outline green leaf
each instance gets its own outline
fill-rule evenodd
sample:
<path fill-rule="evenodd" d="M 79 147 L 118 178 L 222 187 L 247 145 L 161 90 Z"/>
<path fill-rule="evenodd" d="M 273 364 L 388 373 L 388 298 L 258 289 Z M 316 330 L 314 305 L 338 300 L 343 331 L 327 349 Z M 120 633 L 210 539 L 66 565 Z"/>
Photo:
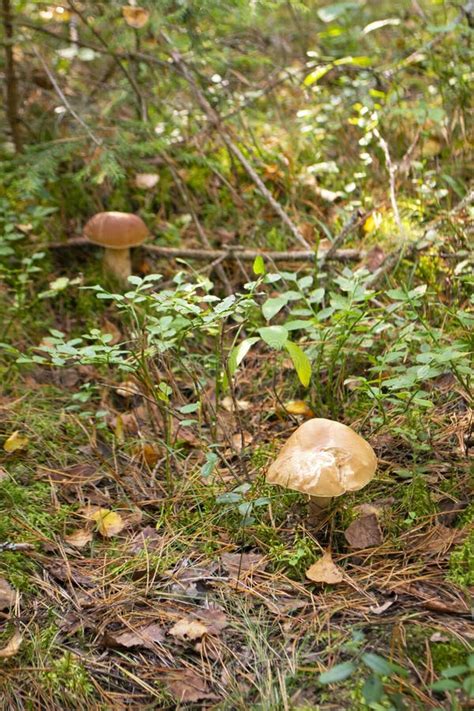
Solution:
<path fill-rule="evenodd" d="M 469 670 L 468 666 L 464 665 L 457 665 L 446 668 L 441 671 L 441 676 L 445 678 L 449 678 L 459 676 L 464 674 Z"/>
<path fill-rule="evenodd" d="M 267 321 L 271 320 L 283 307 L 287 305 L 288 301 L 288 297 L 286 295 L 282 295 L 274 298 L 270 298 L 264 303 L 262 307 L 262 311 L 263 315 Z"/>
<path fill-rule="evenodd" d="M 324 684 L 328 684 L 337 682 L 342 681 L 346 679 L 352 675 L 356 669 L 356 665 L 352 662 L 348 661 L 337 665 L 328 671 L 323 673 L 319 675 L 318 679 L 319 683 Z"/>
<path fill-rule="evenodd" d="M 343 2 L 339 2 L 331 4 L 317 10 L 317 14 L 320 20 L 325 23 L 329 23 L 337 19 L 349 9 L 354 9 L 359 7 L 359 3 L 352 1 L 347 1 Z"/>
<path fill-rule="evenodd" d="M 265 269 L 265 264 L 262 255 L 257 255 L 253 263 L 253 271 L 255 275 L 264 275 L 266 270 Z"/>
<path fill-rule="evenodd" d="M 471 676 L 466 677 L 463 682 L 463 688 L 466 693 L 470 699 L 474 698 L 474 675 L 469 675 Z"/>
<path fill-rule="evenodd" d="M 446 691 L 455 690 L 460 688 L 460 682 L 449 679 L 441 679 L 431 684 L 430 688 L 434 691 L 441 691 L 439 692 Z"/>
<path fill-rule="evenodd" d="M 384 691 L 383 685 L 378 676 L 373 675 L 366 679 L 362 688 L 362 694 L 366 702 L 370 704 L 379 702 L 382 698 Z"/>
<path fill-rule="evenodd" d="M 259 340 L 259 337 L 252 337 L 243 340 L 240 344 L 233 348 L 229 356 L 228 363 L 228 369 L 230 376 L 233 376 L 241 362 L 242 362 L 252 346 Z"/>
<path fill-rule="evenodd" d="M 242 497 L 240 493 L 233 492 L 229 492 L 223 494 L 216 497 L 216 503 L 221 504 L 230 504 L 237 503 L 242 501 Z"/>
<path fill-rule="evenodd" d="M 199 410 L 201 406 L 199 402 L 195 402 L 197 403 L 190 403 L 179 408 L 178 409 L 180 413 L 185 414 L 189 414 L 195 412 Z"/>
<path fill-rule="evenodd" d="M 287 329 L 282 326 L 269 326 L 267 327 L 263 327 L 258 330 L 261 337 L 269 346 L 278 350 L 282 348 L 287 340 L 288 336 Z"/>
<path fill-rule="evenodd" d="M 311 362 L 308 357 L 298 345 L 288 340 L 287 339 L 285 346 L 290 356 L 299 379 L 301 383 L 304 387 L 308 387 L 311 378 L 312 370 Z"/>
<path fill-rule="evenodd" d="M 381 676 L 389 676 L 396 670 L 395 666 L 384 658 L 374 653 L 363 653 L 362 658 L 363 662 L 375 673 Z"/>

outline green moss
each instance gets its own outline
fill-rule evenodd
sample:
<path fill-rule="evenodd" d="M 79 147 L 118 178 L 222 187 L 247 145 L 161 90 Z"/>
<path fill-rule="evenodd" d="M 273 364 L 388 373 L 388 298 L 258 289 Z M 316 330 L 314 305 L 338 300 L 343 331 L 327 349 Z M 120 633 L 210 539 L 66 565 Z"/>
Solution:
<path fill-rule="evenodd" d="M 10 479 L 0 482 L 0 540 L 13 540 L 21 538 L 22 541 L 38 539 L 37 532 L 49 537 L 53 533 L 61 530 L 65 519 L 70 511 L 70 507 L 62 506 L 57 509 L 53 509 L 51 501 L 51 493 L 49 485 L 37 482 L 26 485 Z"/>
<path fill-rule="evenodd" d="M 462 587 L 469 587 L 474 585 L 474 532 L 473 530 L 463 544 L 455 548 L 450 557 L 449 566 L 449 579 Z"/>
<path fill-rule="evenodd" d="M 435 513 L 435 506 L 432 500 L 428 485 L 422 474 L 416 473 L 411 481 L 405 488 L 401 501 L 402 506 L 408 515 L 406 522 L 410 525 L 416 520 L 430 515 Z"/>
<path fill-rule="evenodd" d="M 438 643 L 431 643 L 430 648 L 431 655 L 433 662 L 433 666 L 436 673 L 439 674 L 442 670 L 452 666 L 462 665 L 466 663 L 467 649 L 459 641 L 451 640 L 453 641 Z"/>

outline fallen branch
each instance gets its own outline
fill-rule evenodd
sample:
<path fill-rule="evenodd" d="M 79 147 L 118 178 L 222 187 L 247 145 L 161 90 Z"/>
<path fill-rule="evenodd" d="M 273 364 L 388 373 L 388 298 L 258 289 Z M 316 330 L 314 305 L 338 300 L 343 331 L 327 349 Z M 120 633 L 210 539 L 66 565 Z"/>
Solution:
<path fill-rule="evenodd" d="M 171 58 L 191 88 L 199 105 L 224 142 L 229 150 L 241 164 L 262 195 L 282 221 L 288 228 L 297 242 L 308 249 L 309 245 L 298 228 L 265 185 L 249 161 L 229 135 L 228 129 L 223 123 L 220 116 L 208 101 L 196 82 L 187 64 L 179 52 L 175 49 L 165 34 L 161 33 L 166 42 L 171 46 Z"/>
<path fill-rule="evenodd" d="M 254 261 L 258 255 L 269 261 L 280 262 L 313 262 L 317 259 L 329 259 L 325 256 L 331 250 L 321 250 L 316 254 L 313 250 L 267 252 L 259 250 L 244 249 L 239 247 L 222 249 L 177 248 L 160 246 L 151 244 L 143 244 L 140 248 L 159 257 L 168 258 L 178 258 L 195 260 L 199 261 L 230 260 Z M 365 257 L 365 252 L 355 249 L 341 249 L 333 252 L 329 258 L 333 261 L 357 261 Z M 80 237 L 70 239 L 66 242 L 52 243 L 45 246 L 50 249 L 63 249 L 71 247 L 94 247 L 94 245 L 85 238 Z"/>

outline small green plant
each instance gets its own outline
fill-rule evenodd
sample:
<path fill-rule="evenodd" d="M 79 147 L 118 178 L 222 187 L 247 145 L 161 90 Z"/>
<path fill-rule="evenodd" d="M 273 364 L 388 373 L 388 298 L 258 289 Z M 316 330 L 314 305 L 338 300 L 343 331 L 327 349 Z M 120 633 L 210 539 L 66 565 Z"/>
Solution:
<path fill-rule="evenodd" d="M 392 676 L 406 677 L 408 672 L 398 665 L 375 653 L 361 651 L 365 640 L 364 634 L 356 630 L 353 634 L 351 641 L 344 646 L 351 659 L 338 664 L 319 675 L 318 682 L 323 686 L 344 681 L 356 674 L 360 674 L 367 670 L 371 673 L 363 681 L 362 694 L 368 708 L 378 711 L 385 709 L 396 711 L 399 707 L 399 696 L 388 688 L 388 682 Z"/>
<path fill-rule="evenodd" d="M 440 693 L 461 692 L 469 699 L 474 699 L 474 654 L 470 654 L 467 658 L 466 663 L 447 667 L 441 670 L 439 679 L 429 686 L 434 691 Z"/>

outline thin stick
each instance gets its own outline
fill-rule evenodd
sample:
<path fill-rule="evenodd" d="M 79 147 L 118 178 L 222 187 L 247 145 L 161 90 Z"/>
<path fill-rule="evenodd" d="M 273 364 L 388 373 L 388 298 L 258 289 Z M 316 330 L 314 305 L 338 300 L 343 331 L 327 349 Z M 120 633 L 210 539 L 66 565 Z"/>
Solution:
<path fill-rule="evenodd" d="M 191 88 L 196 98 L 199 105 L 219 134 L 231 153 L 236 157 L 257 187 L 259 191 L 290 231 L 297 242 L 303 246 L 309 249 L 309 243 L 304 238 L 300 231 L 271 193 L 267 188 L 246 157 L 231 138 L 219 115 L 216 111 L 209 103 L 197 84 L 187 64 L 177 50 L 173 48 L 171 50 L 171 56 L 175 64 L 179 69 Z M 161 33 L 166 42 L 172 47 L 172 44 L 165 34 Z"/>
<path fill-rule="evenodd" d="M 201 242 L 205 247 L 210 248 L 211 246 L 206 234 L 201 224 L 192 204 L 191 199 L 188 193 L 187 187 L 180 177 L 178 172 L 175 168 L 173 162 L 165 152 L 162 152 L 163 159 L 168 166 L 172 175 L 174 181 L 180 193 L 190 212 L 198 233 Z M 216 266 L 216 272 L 223 283 L 226 289 L 228 295 L 232 294 L 233 290 L 223 267 L 219 263 Z"/>
<path fill-rule="evenodd" d="M 398 165 L 392 161 L 388 145 L 377 129 L 373 130 L 378 140 L 378 142 L 384 154 L 387 169 L 389 176 L 389 195 L 393 213 L 400 235 L 404 238 L 406 237 L 401 218 L 397 201 L 396 192 L 396 176 L 398 169 Z"/>
<path fill-rule="evenodd" d="M 2 7 L 3 25 L 6 39 L 5 46 L 5 75 L 6 97 L 6 114 L 10 129 L 12 139 L 16 153 L 22 152 L 22 140 L 20 130 L 18 88 L 18 84 L 15 69 L 15 62 L 13 52 L 14 33 L 13 30 L 13 19 L 10 0 L 2 0 Z"/>
<path fill-rule="evenodd" d="M 269 261 L 282 262 L 313 262 L 317 259 L 321 259 L 327 251 L 295 251 L 267 252 L 259 250 L 245 249 L 228 247 L 227 249 L 205 249 L 164 247 L 152 244 L 144 244 L 139 248 L 163 258 L 179 258 L 210 262 L 214 260 L 241 260 L 247 262 L 254 261 L 258 255 Z M 333 261 L 357 261 L 365 257 L 365 252 L 354 249 L 335 250 L 329 259 Z M 73 247 L 89 247 L 94 245 L 86 239 L 79 237 L 70 239 L 64 242 L 52 243 L 44 246 L 51 249 L 61 249 Z"/>
<path fill-rule="evenodd" d="M 107 43 L 102 36 L 88 21 L 87 17 L 78 9 L 73 0 L 68 0 L 68 4 L 72 11 L 79 17 L 82 22 L 97 39 L 114 61 L 127 79 L 137 99 L 140 116 L 145 123 L 147 119 L 147 113 L 146 104 L 139 87 L 133 76 L 115 53 L 109 48 Z"/>
<path fill-rule="evenodd" d="M 322 268 L 326 262 L 326 261 L 331 260 L 338 249 L 344 242 L 348 235 L 352 232 L 354 228 L 364 217 L 357 209 L 342 228 L 340 233 L 336 237 L 327 251 L 323 253 L 319 261 L 320 268 Z"/>
<path fill-rule="evenodd" d="M 41 63 L 47 75 L 60 99 L 71 114 L 85 130 L 91 139 L 96 145 L 101 146 L 103 142 L 97 138 L 78 113 L 74 110 L 58 84 L 55 78 L 43 58 L 35 47 L 31 46 L 33 51 Z"/>

